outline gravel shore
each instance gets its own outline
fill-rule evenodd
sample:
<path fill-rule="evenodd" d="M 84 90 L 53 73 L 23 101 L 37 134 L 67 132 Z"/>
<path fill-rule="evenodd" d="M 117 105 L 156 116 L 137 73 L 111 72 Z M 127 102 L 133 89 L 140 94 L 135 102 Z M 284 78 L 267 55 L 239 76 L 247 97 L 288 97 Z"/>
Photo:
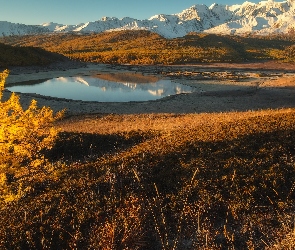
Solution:
<path fill-rule="evenodd" d="M 193 93 L 176 95 L 163 98 L 155 101 L 139 102 L 123 102 L 119 103 L 113 102 L 94 102 L 76 101 L 49 97 L 33 94 L 20 94 L 20 100 L 25 109 L 33 98 L 37 101 L 39 106 L 49 106 L 55 111 L 65 109 L 68 115 L 103 113 L 128 114 L 151 113 L 205 113 L 235 111 L 242 111 L 266 109 L 291 108 L 295 108 L 295 68 L 291 66 L 278 68 L 264 68 L 258 67 L 255 69 L 244 68 L 239 65 L 214 65 L 202 67 L 200 65 L 188 66 L 173 66 L 169 67 L 153 66 L 120 66 L 88 64 L 81 67 L 72 67 L 57 69 L 30 69 L 16 70 L 12 71 L 7 81 L 8 86 L 13 83 L 38 80 L 64 76 L 90 75 L 92 71 L 107 72 L 140 71 L 146 74 L 161 74 L 162 77 L 167 77 L 188 85 L 197 87 L 198 91 Z M 252 76 L 242 80 L 238 79 L 232 79 L 226 80 L 215 79 L 203 81 L 193 78 L 191 74 L 186 73 L 197 71 L 212 71 L 225 72 L 241 70 L 245 72 L 251 71 Z M 6 90 L 4 94 L 4 98 L 8 98 L 10 92 Z M 171 76 L 171 72 L 183 72 L 176 75 Z"/>

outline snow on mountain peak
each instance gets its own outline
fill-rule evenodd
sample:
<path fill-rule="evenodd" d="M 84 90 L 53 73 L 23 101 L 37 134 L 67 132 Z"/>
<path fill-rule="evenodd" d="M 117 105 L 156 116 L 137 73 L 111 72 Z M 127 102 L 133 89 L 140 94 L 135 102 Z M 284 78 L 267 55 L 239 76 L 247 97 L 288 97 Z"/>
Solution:
<path fill-rule="evenodd" d="M 203 5 L 194 5 L 191 7 L 185 10 L 178 14 L 176 14 L 181 20 L 186 21 L 194 19 L 201 20 L 204 16 L 208 15 L 209 11 L 209 9 L 206 5 L 202 4 Z"/>
<path fill-rule="evenodd" d="M 12 35 L 35 34 L 54 32 L 95 32 L 97 33 L 105 31 L 124 30 L 150 30 L 168 38 L 179 37 L 183 36 L 190 32 L 202 32 L 224 34 L 235 34 L 254 33 L 263 34 L 287 32 L 291 29 L 295 27 L 295 0 L 289 0 L 278 2 L 274 0 L 266 0 L 256 3 L 247 1 L 241 4 L 231 5 L 224 5 L 215 3 L 209 6 L 202 4 L 197 4 L 190 7 L 177 14 L 161 14 L 155 15 L 146 20 L 139 20 L 129 17 L 125 17 L 121 19 L 114 17 L 102 17 L 99 21 L 90 22 L 74 25 L 65 25 L 51 22 L 38 25 L 13 24 L 8 22 L 0 21 L 0 36 Z"/>

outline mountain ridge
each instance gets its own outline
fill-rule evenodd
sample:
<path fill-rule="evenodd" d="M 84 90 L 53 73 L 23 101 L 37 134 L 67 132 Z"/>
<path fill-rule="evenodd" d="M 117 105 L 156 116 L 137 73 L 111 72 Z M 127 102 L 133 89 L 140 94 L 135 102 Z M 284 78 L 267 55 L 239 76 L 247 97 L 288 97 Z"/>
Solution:
<path fill-rule="evenodd" d="M 67 25 L 51 22 L 38 25 L 34 25 L 16 24 L 4 21 L 0 21 L 0 36 L 51 33 L 69 32 L 84 33 L 98 33 L 106 31 L 131 30 L 148 30 L 157 33 L 166 38 L 182 37 L 191 32 L 201 32 L 215 34 L 222 34 L 226 35 L 233 34 L 241 35 L 246 34 L 257 34 L 264 35 L 278 33 L 287 33 L 295 30 L 295 1 L 291 0 L 276 2 L 273 0 L 269 0 L 256 3 L 246 1 L 240 5 L 233 5 L 213 4 L 208 7 L 204 4 L 197 4 L 190 7 L 177 14 L 158 14 L 144 20 L 140 20 L 129 17 L 125 17 L 120 19 L 115 17 L 103 17 L 97 21 L 82 23 L 75 25 Z"/>

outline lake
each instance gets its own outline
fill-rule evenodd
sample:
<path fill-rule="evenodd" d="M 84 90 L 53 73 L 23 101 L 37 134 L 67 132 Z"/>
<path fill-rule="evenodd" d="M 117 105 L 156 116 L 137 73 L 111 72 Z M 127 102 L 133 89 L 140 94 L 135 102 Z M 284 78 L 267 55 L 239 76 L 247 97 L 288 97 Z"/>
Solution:
<path fill-rule="evenodd" d="M 71 77 L 60 77 L 38 82 L 28 82 L 13 84 L 13 86 L 8 86 L 7 89 L 13 92 L 28 93 L 33 93 L 51 97 L 62 98 L 85 101 L 112 102 L 146 101 L 159 99 L 168 96 L 184 93 L 190 93 L 196 91 L 195 88 L 166 79 L 162 79 L 156 76 L 150 75 L 144 75 L 140 73 L 96 73 L 86 76 L 83 75 Z"/>

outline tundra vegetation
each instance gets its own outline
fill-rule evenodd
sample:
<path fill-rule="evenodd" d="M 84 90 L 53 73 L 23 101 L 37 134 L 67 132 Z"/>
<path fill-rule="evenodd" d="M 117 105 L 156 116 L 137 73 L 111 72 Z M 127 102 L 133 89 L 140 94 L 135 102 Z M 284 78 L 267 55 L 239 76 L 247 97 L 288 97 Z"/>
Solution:
<path fill-rule="evenodd" d="M 54 121 L 57 117 L 47 108 L 38 109 L 34 100 L 27 111 L 22 111 L 17 95 L 13 94 L 8 101 L 1 100 L 1 146 L 0 245 L 0 249 L 295 249 L 294 219 L 295 183 L 295 123 L 295 109 L 290 109 L 224 113 L 176 115 L 172 114 L 112 115 L 89 115 L 74 117 L 66 117 L 59 121 Z M 4 72 L 1 77 L 2 84 L 8 72 Z M 54 125 L 54 130 L 47 130 L 48 125 Z M 13 157 L 20 150 L 20 155 Z"/>

